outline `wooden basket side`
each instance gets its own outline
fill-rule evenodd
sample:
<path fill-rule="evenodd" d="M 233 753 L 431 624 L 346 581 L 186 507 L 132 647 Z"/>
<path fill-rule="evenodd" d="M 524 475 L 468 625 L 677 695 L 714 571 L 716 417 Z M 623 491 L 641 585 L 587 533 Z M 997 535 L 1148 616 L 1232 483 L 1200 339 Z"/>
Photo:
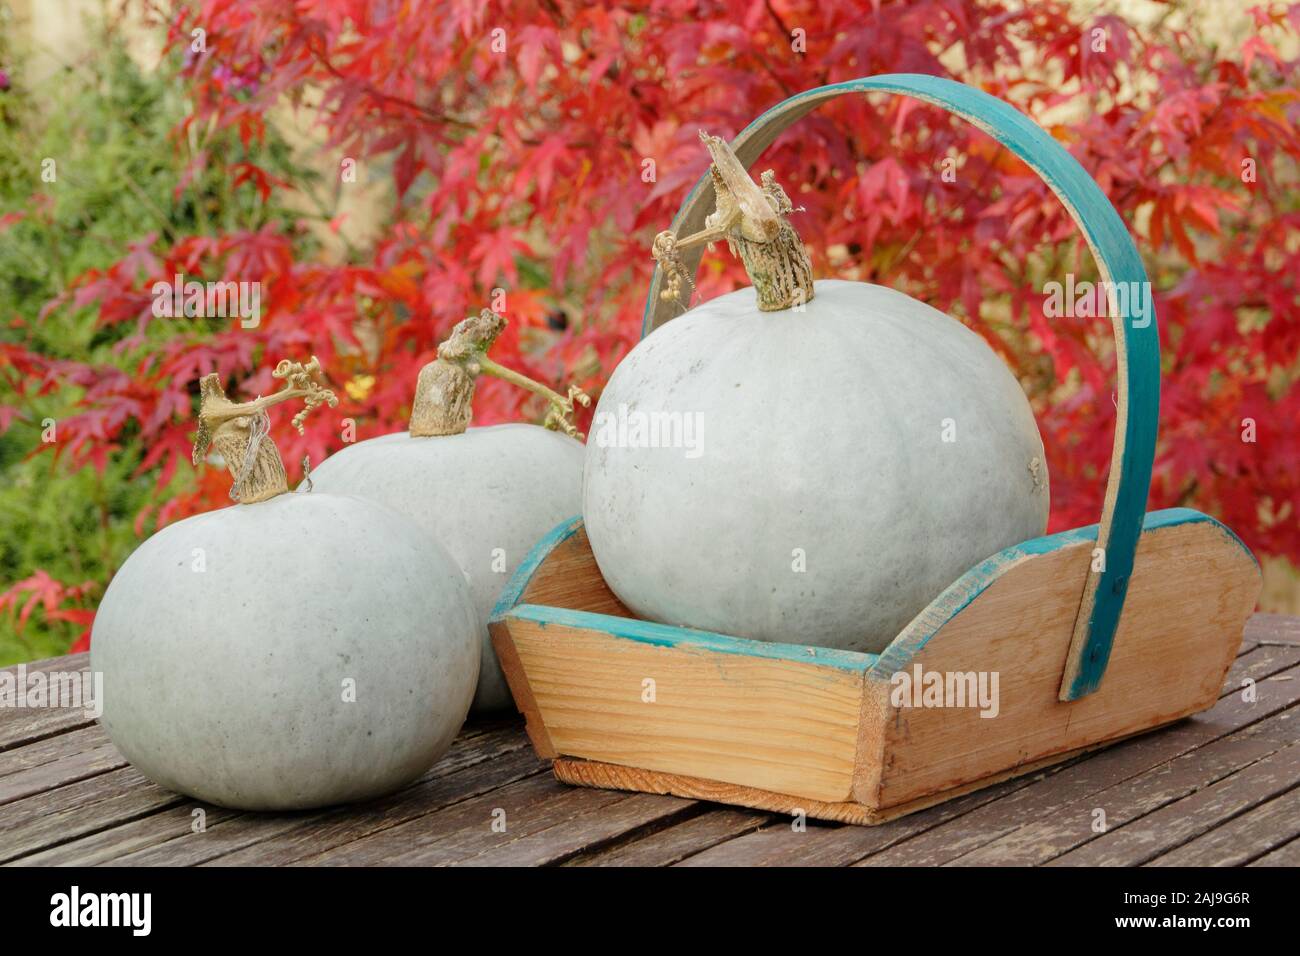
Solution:
<path fill-rule="evenodd" d="M 947 588 L 905 627 L 880 654 L 873 668 L 874 674 L 887 678 L 910 665 L 927 643 L 985 591 L 1018 566 L 1034 559 L 1080 545 L 1096 546 L 1099 525 L 1094 524 L 1037 538 L 1005 549 L 973 567 Z M 1250 551 L 1231 529 L 1209 516 L 1190 508 L 1170 508 L 1147 513 L 1143 526 L 1143 534 L 1186 525 L 1204 525 L 1213 529 L 1226 545 L 1232 545 L 1249 562 L 1259 567 Z"/>
<path fill-rule="evenodd" d="M 865 674 L 875 656 L 794 645 L 764 643 L 597 613 L 521 604 L 493 624 L 494 639 L 516 699 L 529 720 L 531 737 L 542 756 L 571 756 L 616 765 L 713 780 L 826 802 L 851 800 Z"/>
<path fill-rule="evenodd" d="M 535 604 L 589 611 L 623 617 L 632 616 L 605 583 L 592 553 L 581 517 L 577 516 L 559 524 L 535 545 L 516 570 L 498 600 L 489 621 L 490 626 L 519 604 Z"/>
<path fill-rule="evenodd" d="M 884 738 L 878 786 L 870 795 L 880 809 L 908 802 L 1060 753 L 1137 733 L 1203 710 L 1213 705 L 1261 589 L 1258 565 L 1230 531 L 1214 520 L 1183 508 L 1148 515 L 1105 681 L 1095 693 L 1070 702 L 1059 701 L 1060 676 L 1067 660 L 1081 591 L 1095 544 L 1086 528 L 1057 537 L 1054 547 L 1036 547 L 1012 560 L 998 563 L 994 573 L 932 634 L 904 633 L 881 655 L 868 681 L 898 686 L 900 706 L 890 706 L 880 725 Z M 991 690 L 989 707 L 953 706 L 953 691 L 978 689 Z M 929 706 L 924 689 L 937 674 L 946 693 L 938 697 L 946 706 Z"/>
<path fill-rule="evenodd" d="M 887 746 L 891 738 L 891 726 L 897 726 L 904 716 L 891 701 L 894 675 L 912 668 L 929 642 L 995 583 L 1018 567 L 1039 557 L 1082 544 L 1093 546 L 1096 541 L 1099 526 L 1091 525 L 1034 539 L 1006 549 L 977 564 L 947 588 L 905 627 L 881 653 L 867 677 L 864 689 L 857 769 L 854 788 L 855 800 L 872 808 L 881 807 Z"/>
<path fill-rule="evenodd" d="M 558 753 L 548 733 L 537 701 L 532 691 L 527 672 L 512 638 L 509 625 L 505 619 L 494 617 L 489 625 L 489 633 L 495 651 L 518 711 L 525 717 L 525 729 L 537 755 L 543 759 L 556 759 Z"/>
<path fill-rule="evenodd" d="M 488 623 L 492 643 L 518 710 L 524 715 L 528 734 L 537 754 L 544 759 L 552 759 L 558 754 L 548 734 L 524 667 L 503 618 L 520 603 L 562 604 L 626 616 L 628 612 L 606 586 L 591 552 L 580 515 L 559 524 L 535 544 L 516 570 L 499 598 Z"/>

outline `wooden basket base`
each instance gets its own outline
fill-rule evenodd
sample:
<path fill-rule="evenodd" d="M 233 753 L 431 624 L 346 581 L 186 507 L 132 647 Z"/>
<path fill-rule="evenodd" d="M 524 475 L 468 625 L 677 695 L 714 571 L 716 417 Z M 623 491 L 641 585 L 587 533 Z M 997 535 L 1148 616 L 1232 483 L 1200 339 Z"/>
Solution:
<path fill-rule="evenodd" d="M 825 821 L 870 826 L 878 825 L 1009 780 L 1028 775 L 1122 741 L 1173 725 L 1187 718 L 1180 718 L 1151 729 L 1055 754 L 970 782 L 880 810 L 854 802 L 824 802 L 689 776 L 634 768 L 580 758 L 558 757 L 551 764 L 556 780 L 570 785 L 667 795 L 746 807 L 764 811 L 791 815 L 801 810 L 809 817 Z"/>
<path fill-rule="evenodd" d="M 878 811 L 856 802 L 823 802 L 700 778 L 628 767 L 577 758 L 558 757 L 553 762 L 552 769 L 557 780 L 570 785 L 667 795 L 734 805 L 770 812 L 792 815 L 800 811 L 813 819 L 857 825 L 878 825 L 978 790 L 1046 768 L 1108 745 L 1095 744 L 1051 756 L 947 790 Z"/>

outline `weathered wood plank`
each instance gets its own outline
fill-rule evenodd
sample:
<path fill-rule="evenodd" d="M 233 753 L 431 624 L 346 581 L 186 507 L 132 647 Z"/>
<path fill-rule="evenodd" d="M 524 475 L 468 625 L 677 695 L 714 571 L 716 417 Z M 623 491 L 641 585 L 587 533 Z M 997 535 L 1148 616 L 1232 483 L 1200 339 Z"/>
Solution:
<path fill-rule="evenodd" d="M 0 751 L 23 745 L 48 736 L 91 725 L 94 721 L 83 708 L 43 707 L 0 707 Z M 32 662 L 24 665 L 28 674 L 38 672 L 48 674 L 55 672 L 82 673 L 88 668 L 89 655 L 84 653 Z M 18 665 L 3 669 L 17 675 Z"/>
<path fill-rule="evenodd" d="M 51 790 L 0 807 L 0 863 L 150 814 L 180 802 L 182 798 L 155 786 L 132 767 L 128 766 Z"/>
<path fill-rule="evenodd" d="M 1246 638 L 1257 643 L 1277 641 L 1300 645 L 1300 616 L 1294 616 L 1259 612 L 1254 614 L 1248 622 L 1245 633 Z"/>
<path fill-rule="evenodd" d="M 1247 622 L 1243 632 L 1243 638 L 1238 652 L 1239 656 L 1249 652 L 1259 645 L 1261 639 L 1272 640 L 1285 637 L 1289 632 L 1288 618 L 1282 615 L 1265 614 L 1256 612 Z"/>
<path fill-rule="evenodd" d="M 513 865 L 541 865 L 561 861 L 582 848 L 646 826 L 668 822 L 695 810 L 697 803 L 676 798 L 567 787 L 548 775 L 534 776 L 455 805 L 435 815 L 410 822 L 302 861 L 312 865 L 373 864 L 394 865 L 491 865 L 504 862 Z"/>
<path fill-rule="evenodd" d="M 89 668 L 89 652 L 64 655 L 16 664 L 9 665 L 3 669 L 17 674 L 19 666 L 25 667 L 28 673 L 40 672 L 48 674 L 54 672 L 81 672 Z"/>
<path fill-rule="evenodd" d="M 186 799 L 154 786 L 131 768 L 124 768 L 101 775 L 106 783 L 97 783 L 98 777 L 45 790 L 0 807 L 0 862 L 34 854 L 46 847 L 61 847 L 48 861 L 91 864 L 114 856 L 108 850 L 115 825 L 131 825 L 122 835 L 131 839 L 131 846 L 122 845 L 121 854 L 142 846 L 143 834 L 151 832 L 137 821 L 140 815 L 174 806 Z M 525 745 L 520 719 L 516 716 L 471 724 L 430 774 L 447 774 L 510 749 L 521 750 Z M 61 748 L 76 753 L 99 741 L 107 745 L 106 738 L 97 726 L 40 741 L 1 755 L 30 765 L 59 752 L 63 738 L 79 739 L 78 745 Z M 188 825 L 182 830 L 164 828 L 153 834 L 155 844 L 188 832 Z M 216 823 L 233 818 L 227 811 L 209 807 L 208 823 Z M 135 791 L 124 793 L 120 784 L 115 785 L 124 773 Z M 275 824 L 258 816 L 262 832 L 273 832 Z M 94 833 L 88 840 L 76 839 Z"/>
<path fill-rule="evenodd" d="M 1300 836 L 1300 787 L 1265 803 L 1154 859 L 1147 866 L 1240 866 L 1260 857 Z"/>
<path fill-rule="evenodd" d="M 1248 864 L 1252 867 L 1300 867 L 1300 839 L 1294 839 L 1283 846 Z"/>
<path fill-rule="evenodd" d="M 203 826 L 212 826 L 241 815 L 235 811 L 187 800 L 177 805 L 157 809 L 142 818 L 121 823 L 113 827 L 19 859 L 14 865 L 31 866 L 70 865 L 89 866 L 111 862 L 136 850 L 148 848 L 192 832 L 196 822 L 195 810 L 203 810 Z"/>
<path fill-rule="evenodd" d="M 298 825 L 282 829 L 260 841 L 209 859 L 204 865 L 286 865 L 349 843 L 411 820 L 427 816 L 455 802 L 488 792 L 510 783 L 545 772 L 545 766 L 528 747 L 521 729 L 516 728 L 491 752 L 482 751 L 479 761 L 461 763 L 444 773 L 437 774 L 408 790 L 362 805 L 341 808 L 303 820 Z"/>
<path fill-rule="evenodd" d="M 1276 644 L 1266 645 L 1257 644 L 1253 649 L 1239 656 L 1230 669 L 1223 686 L 1221 696 L 1242 691 L 1242 682 L 1248 679 L 1258 682 L 1288 669 L 1300 663 L 1300 645 L 1294 646 Z"/>
<path fill-rule="evenodd" d="M 566 787 L 548 774 L 538 774 L 456 804 L 438 813 L 398 825 L 301 861 L 309 865 L 445 865 L 463 861 L 495 847 L 630 798 L 622 792 Z M 504 832 L 494 832 L 493 825 L 504 826 Z"/>
<path fill-rule="evenodd" d="M 1050 861 L 1048 865 L 1123 866 L 1138 865 L 1211 829 L 1219 823 L 1256 806 L 1300 784 L 1300 743 L 1294 743 L 1228 777 L 1122 827 L 1114 829 L 1074 850 Z"/>
<path fill-rule="evenodd" d="M 129 853 L 114 861 L 121 865 L 182 865 L 256 863 L 261 866 L 287 862 L 325 847 L 346 843 L 370 832 L 425 815 L 472 795 L 488 791 L 507 781 L 544 772 L 544 765 L 522 745 L 489 760 L 486 756 L 497 752 L 489 734 L 471 740 L 460 750 L 473 749 L 480 758 L 466 765 L 464 752 L 451 753 L 413 786 L 370 803 L 316 811 L 287 814 L 243 814 L 208 828 L 205 832 L 184 834 L 155 846 Z M 500 732 L 497 737 L 520 738 L 518 729 Z"/>
<path fill-rule="evenodd" d="M 650 827 L 673 823 L 700 811 L 700 802 L 667 796 L 648 794 L 633 794 L 594 813 L 588 813 L 494 847 L 457 863 L 470 866 L 543 866 L 563 861 L 587 847 L 597 847 L 615 838 Z M 408 862 L 418 863 L 418 857 Z"/>
<path fill-rule="evenodd" d="M 1016 829 L 1042 822 L 1058 841 L 1063 838 L 1052 823 L 1065 808 L 1116 785 L 1147 773 L 1158 766 L 1293 706 L 1300 697 L 1300 682 L 1261 685 L 1255 703 L 1244 701 L 1238 693 L 1227 694 L 1212 710 L 1176 725 L 1114 745 L 1020 792 L 1016 796 L 895 847 L 871 865 L 942 865 L 1002 839 L 992 856 L 975 856 L 968 862 L 1028 863 L 1023 854 L 1037 852 L 1034 848 L 1052 845 L 1038 828 L 1011 838 Z M 1293 668 L 1286 673 L 1300 673 L 1300 668 Z"/>
<path fill-rule="evenodd" d="M 997 800 L 1058 769 L 1049 768 L 1037 774 L 1013 779 L 878 826 L 821 825 L 810 822 L 803 832 L 792 829 L 793 820 L 779 818 L 764 828 L 718 844 L 682 860 L 679 866 L 843 866 L 877 851 Z"/>
<path fill-rule="evenodd" d="M 46 763 L 0 777 L 0 805 L 32 796 L 39 793 L 127 765 L 126 761 L 111 744 L 105 743 L 88 750 L 67 755 Z"/>
<path fill-rule="evenodd" d="M 1128 823 L 1227 777 L 1294 742 L 1292 723 L 1285 714 L 1188 752 L 1103 789 L 1094 789 L 1072 800 L 1064 800 L 1049 813 L 1037 813 L 1034 820 L 953 860 L 956 865 L 1021 865 L 1042 864 L 1098 837 L 1093 828 L 1099 810 L 1105 814 L 1105 825 L 1111 833 Z"/>
<path fill-rule="evenodd" d="M 0 752 L 0 777 L 54 762 L 60 759 L 97 748 L 109 743 L 107 736 L 99 724 L 93 724 Z"/>
<path fill-rule="evenodd" d="M 773 822 L 772 815 L 756 811 L 720 807 L 674 825 L 618 843 L 609 848 L 587 851 L 566 862 L 566 866 L 668 866 L 725 841 L 760 828 Z"/>
<path fill-rule="evenodd" d="M 249 846 L 299 825 L 301 814 L 260 813 L 256 814 L 243 813 L 222 819 L 201 833 L 188 832 L 168 838 L 162 835 L 152 844 L 113 856 L 99 862 L 118 866 L 196 866 L 227 853 Z"/>

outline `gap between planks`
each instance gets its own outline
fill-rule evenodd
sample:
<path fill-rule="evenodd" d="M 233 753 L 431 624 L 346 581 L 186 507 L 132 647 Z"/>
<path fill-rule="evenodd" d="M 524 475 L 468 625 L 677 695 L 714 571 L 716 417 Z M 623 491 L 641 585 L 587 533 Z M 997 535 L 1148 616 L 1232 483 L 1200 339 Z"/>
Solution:
<path fill-rule="evenodd" d="M 1215 866 L 1232 865 L 1236 866 L 1249 865 L 1285 846 L 1300 836 L 1300 785 L 1242 812 L 1231 819 L 1162 853 L 1142 865 L 1159 867 L 1207 865 Z"/>

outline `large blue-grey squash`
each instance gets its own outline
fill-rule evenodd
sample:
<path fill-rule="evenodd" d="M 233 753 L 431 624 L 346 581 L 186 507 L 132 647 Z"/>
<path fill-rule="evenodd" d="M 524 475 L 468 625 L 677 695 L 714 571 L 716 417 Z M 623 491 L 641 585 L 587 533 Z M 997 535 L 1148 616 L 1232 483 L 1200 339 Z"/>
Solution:
<path fill-rule="evenodd" d="M 656 240 L 656 254 L 671 275 L 680 250 L 702 242 L 727 241 L 743 259 L 754 285 L 703 303 L 646 336 L 617 367 L 600 398 L 585 461 L 583 516 L 591 547 L 606 582 L 631 611 L 646 619 L 760 639 L 878 652 L 946 587 L 986 556 L 1045 532 L 1050 494 L 1043 446 L 1029 404 L 1009 369 L 979 336 L 948 316 L 895 290 L 859 282 L 813 281 L 807 252 L 787 220 L 791 202 L 769 175 L 755 185 L 722 140 L 708 137 L 719 205 L 700 234 L 679 239 L 665 232 Z M 666 295 L 681 293 L 681 278 L 673 277 Z"/>

